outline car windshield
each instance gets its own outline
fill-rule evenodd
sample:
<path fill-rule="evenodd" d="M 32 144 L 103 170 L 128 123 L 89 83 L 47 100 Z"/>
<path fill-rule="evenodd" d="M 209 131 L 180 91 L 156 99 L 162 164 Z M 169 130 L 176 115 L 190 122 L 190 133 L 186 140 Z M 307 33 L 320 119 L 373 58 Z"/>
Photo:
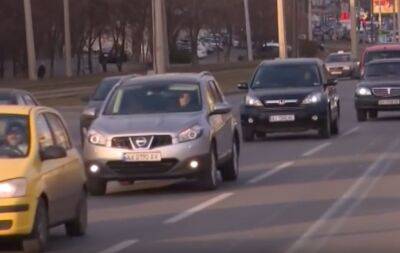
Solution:
<path fill-rule="evenodd" d="M 268 65 L 260 67 L 257 71 L 254 78 L 251 88 L 255 89 L 272 88 L 299 87 L 309 87 L 316 86 L 320 85 L 320 81 L 317 66 L 313 64 L 280 64 L 278 65 Z"/>
<path fill-rule="evenodd" d="M 17 105 L 18 103 L 16 96 L 12 94 L 8 93 L 0 93 L 0 105 Z"/>
<path fill-rule="evenodd" d="M 400 78 L 400 62 L 388 62 L 384 63 L 369 64 L 366 67 L 364 78 L 366 79 L 379 77 L 380 78 L 387 78 L 387 77 L 391 78 L 395 77 Z"/>
<path fill-rule="evenodd" d="M 0 158 L 20 158 L 25 157 L 28 155 L 30 140 L 29 141 L 28 121 L 28 116 L 10 115 L 0 115 Z"/>
<path fill-rule="evenodd" d="M 336 62 L 350 62 L 351 60 L 351 59 L 350 55 L 346 54 L 333 54 L 335 55 L 330 55 L 328 56 L 326 61 L 327 63 Z"/>
<path fill-rule="evenodd" d="M 111 89 L 121 80 L 116 78 L 116 79 L 103 80 L 98 87 L 95 92 L 92 98 L 92 100 L 98 101 L 102 101 L 105 100 L 105 99 L 111 90 Z"/>
<path fill-rule="evenodd" d="M 164 84 L 147 84 L 137 85 L 126 87 L 122 87 L 116 90 L 106 107 L 104 115 L 119 115 L 142 114 L 168 113 L 191 112 L 200 111 L 202 108 L 200 88 L 199 84 L 184 84 L 180 83 Z"/>
<path fill-rule="evenodd" d="M 393 58 L 400 58 L 400 50 L 396 50 L 398 51 L 383 51 L 371 52 L 367 53 L 366 57 L 365 58 L 365 63 L 371 62 L 371 61 L 375 60 Z"/>

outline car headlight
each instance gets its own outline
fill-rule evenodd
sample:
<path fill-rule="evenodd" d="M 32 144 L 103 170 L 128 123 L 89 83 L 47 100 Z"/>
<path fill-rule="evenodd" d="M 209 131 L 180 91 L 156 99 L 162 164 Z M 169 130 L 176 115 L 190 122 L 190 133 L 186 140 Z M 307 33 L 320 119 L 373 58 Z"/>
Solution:
<path fill-rule="evenodd" d="M 356 94 L 359 96 L 368 96 L 372 95 L 372 93 L 370 89 L 365 87 L 360 87 L 356 89 Z"/>
<path fill-rule="evenodd" d="M 254 106 L 258 107 L 263 106 L 262 102 L 256 97 L 249 95 L 247 95 L 245 99 L 245 104 L 248 106 Z"/>
<path fill-rule="evenodd" d="M 22 197 L 26 195 L 27 184 L 27 180 L 23 178 L 20 178 L 16 179 L 0 182 L 0 198 L 13 198 Z"/>
<path fill-rule="evenodd" d="M 309 104 L 316 104 L 322 101 L 322 93 L 313 93 L 309 95 L 303 100 L 302 104 L 308 105 Z"/>
<path fill-rule="evenodd" d="M 178 134 L 178 140 L 180 143 L 185 142 L 191 141 L 197 139 L 202 135 L 203 131 L 203 130 L 199 125 L 195 125 L 195 126 L 188 128 L 182 131 Z"/>
<path fill-rule="evenodd" d="M 105 136 L 94 130 L 90 130 L 88 134 L 88 140 L 91 144 L 101 146 L 106 146 L 107 142 L 107 140 Z"/>

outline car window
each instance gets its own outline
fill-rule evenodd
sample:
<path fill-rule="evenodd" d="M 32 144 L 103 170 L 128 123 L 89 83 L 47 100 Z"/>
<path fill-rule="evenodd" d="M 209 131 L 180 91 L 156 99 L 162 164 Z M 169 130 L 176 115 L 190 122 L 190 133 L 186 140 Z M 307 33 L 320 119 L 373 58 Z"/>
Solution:
<path fill-rule="evenodd" d="M 28 116 L 0 114 L 0 158 L 19 158 L 27 156 L 29 152 L 30 141 L 29 126 L 28 128 L 29 123 Z"/>
<path fill-rule="evenodd" d="M 92 100 L 97 101 L 101 101 L 105 100 L 107 96 L 111 90 L 120 80 L 121 79 L 112 79 L 108 80 L 103 80 L 97 88 L 92 97 Z"/>
<path fill-rule="evenodd" d="M 50 128 L 43 114 L 41 114 L 37 117 L 36 122 L 37 134 L 38 138 L 39 146 L 40 151 L 44 151 L 47 148 L 51 146 L 55 145 Z"/>
<path fill-rule="evenodd" d="M 320 85 L 320 78 L 317 64 L 276 64 L 274 65 L 265 65 L 260 67 L 257 71 L 254 78 L 251 88 L 255 89 L 276 88 L 286 88 L 290 87 L 294 88 L 299 87 L 311 87 Z"/>
<path fill-rule="evenodd" d="M 394 77 L 399 78 L 400 76 L 400 62 L 387 62 L 385 63 L 376 63 L 367 65 L 366 68 L 364 78 L 367 79 L 379 77 L 379 78 L 390 77 Z"/>
<path fill-rule="evenodd" d="M 336 62 L 350 62 L 351 60 L 351 56 L 348 54 L 333 54 L 328 56 L 326 61 L 327 63 Z"/>
<path fill-rule="evenodd" d="M 378 51 L 368 52 L 365 57 L 365 63 L 367 63 L 371 61 L 381 59 L 400 58 L 400 50 L 386 51 L 386 50 L 384 51 Z"/>
<path fill-rule="evenodd" d="M 163 82 L 151 84 L 147 83 L 125 86 L 116 90 L 107 104 L 104 115 L 119 115 L 142 114 L 174 113 L 185 112 L 194 112 L 202 110 L 202 104 L 200 88 L 199 84 L 181 83 L 161 83 Z"/>
<path fill-rule="evenodd" d="M 8 93 L 0 93 L 0 105 L 17 105 L 18 103 L 17 97 L 15 95 Z"/>
<path fill-rule="evenodd" d="M 70 140 L 68 134 L 64 125 L 60 119 L 57 115 L 51 113 L 47 113 L 46 116 L 55 139 L 56 145 L 63 147 L 66 150 L 70 150 L 71 146 Z"/>
<path fill-rule="evenodd" d="M 31 105 L 34 106 L 38 104 L 33 100 L 33 99 L 32 97 L 28 95 L 24 95 L 23 97 L 27 105 Z"/>

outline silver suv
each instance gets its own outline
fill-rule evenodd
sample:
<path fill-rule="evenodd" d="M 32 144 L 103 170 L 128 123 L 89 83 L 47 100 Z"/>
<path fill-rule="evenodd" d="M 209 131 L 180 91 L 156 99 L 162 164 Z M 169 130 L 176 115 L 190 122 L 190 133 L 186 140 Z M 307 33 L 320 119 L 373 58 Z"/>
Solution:
<path fill-rule="evenodd" d="M 209 72 L 203 72 L 199 74 L 171 74 L 140 77 L 128 80 L 118 86 L 111 92 L 99 113 L 98 117 L 93 123 L 85 140 L 84 151 L 90 192 L 94 195 L 105 195 L 108 181 L 134 182 L 135 180 L 172 179 L 180 178 L 193 179 L 205 190 L 212 190 L 218 187 L 222 179 L 226 181 L 233 181 L 237 179 L 239 171 L 238 165 L 240 146 L 240 136 L 238 124 L 233 115 L 232 108 L 225 99 L 214 77 Z"/>

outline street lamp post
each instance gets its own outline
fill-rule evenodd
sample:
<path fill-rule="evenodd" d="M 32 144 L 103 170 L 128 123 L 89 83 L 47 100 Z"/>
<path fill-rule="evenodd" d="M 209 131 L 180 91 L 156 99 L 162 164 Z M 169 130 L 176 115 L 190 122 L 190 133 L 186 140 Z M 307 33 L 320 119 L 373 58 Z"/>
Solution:
<path fill-rule="evenodd" d="M 351 50 L 352 54 L 355 59 L 358 59 L 358 39 L 356 27 L 357 26 L 356 22 L 356 12 L 355 1 L 357 0 L 350 0 L 350 10 L 351 28 Z"/>
<path fill-rule="evenodd" d="M 32 80 L 37 80 L 36 65 L 36 56 L 34 38 L 33 26 L 32 19 L 31 0 L 24 0 L 24 9 L 25 17 L 26 39 L 27 52 L 28 64 L 28 71 L 29 79 Z"/>
<path fill-rule="evenodd" d="M 153 64 L 155 73 L 160 74 L 167 72 L 168 53 L 168 49 L 167 45 L 168 43 L 166 29 L 166 17 L 165 0 L 153 0 L 152 4 L 153 14 Z"/>
<path fill-rule="evenodd" d="M 248 61 L 250 61 L 250 62 L 254 60 L 252 44 L 252 37 L 250 19 L 249 8 L 249 4 L 248 0 L 244 0 L 245 17 L 246 27 L 246 35 L 247 43 L 248 57 Z"/>
<path fill-rule="evenodd" d="M 279 47 L 279 55 L 281 59 L 283 59 L 287 58 L 286 29 L 285 23 L 285 19 L 284 0 L 277 0 L 278 26 Z"/>
<path fill-rule="evenodd" d="M 71 43 L 70 21 L 69 6 L 69 0 L 65 0 L 63 1 L 64 7 L 64 18 L 65 46 L 65 73 L 67 77 L 72 77 L 72 70 Z"/>

